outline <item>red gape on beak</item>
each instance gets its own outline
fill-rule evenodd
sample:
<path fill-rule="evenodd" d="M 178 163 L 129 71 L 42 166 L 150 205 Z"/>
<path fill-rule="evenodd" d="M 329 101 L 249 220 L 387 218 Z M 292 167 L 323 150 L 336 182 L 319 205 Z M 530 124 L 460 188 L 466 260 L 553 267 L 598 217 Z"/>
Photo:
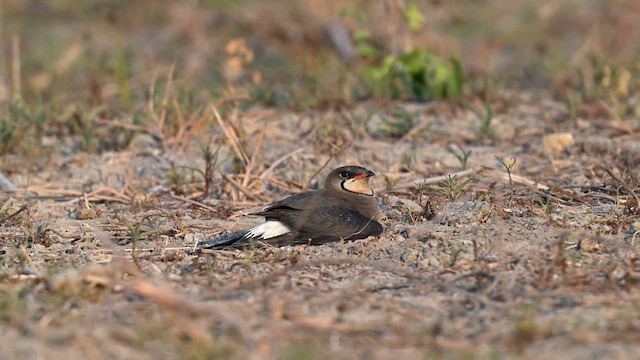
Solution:
<path fill-rule="evenodd" d="M 354 176 L 354 180 L 358 180 L 369 177 L 373 176 L 376 174 L 372 171 L 368 170 L 364 173 L 360 174 L 355 177 Z"/>

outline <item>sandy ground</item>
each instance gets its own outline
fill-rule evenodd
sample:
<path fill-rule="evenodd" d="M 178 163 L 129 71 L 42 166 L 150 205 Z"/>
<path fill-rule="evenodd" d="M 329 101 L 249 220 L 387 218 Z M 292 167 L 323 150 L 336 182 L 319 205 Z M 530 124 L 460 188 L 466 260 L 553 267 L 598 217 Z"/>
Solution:
<path fill-rule="evenodd" d="M 361 105 L 315 113 L 297 113 L 258 109 L 223 113 L 221 126 L 214 121 L 185 147 L 165 146 L 151 136 L 140 133 L 125 151 L 88 154 L 76 151 L 76 138 L 45 138 L 48 153 L 32 160 L 17 155 L 5 157 L 2 170 L 21 190 L 0 192 L 0 357 L 8 359 L 161 358 L 385 359 L 392 358 L 521 358 L 612 359 L 635 358 L 640 352 L 640 265 L 637 173 L 640 162 L 639 122 L 614 120 L 596 108 L 571 119 L 563 104 L 531 94 L 521 94 L 494 106 L 497 115 L 484 133 L 477 117 L 457 103 Z M 349 164 L 363 165 L 379 174 L 373 181 L 386 216 L 384 234 L 378 238 L 315 246 L 195 252 L 196 242 L 224 231 L 246 228 L 262 220 L 245 214 L 293 193 L 316 187 L 331 168 Z M 208 196 L 202 196 L 204 162 L 200 147 L 207 142 L 221 151 Z M 452 184 L 414 185 L 421 180 L 459 172 Z M 472 150 L 466 167 L 448 150 Z M 402 113 L 412 119 L 410 125 L 398 126 Z M 496 156 L 512 167 L 511 178 Z"/>

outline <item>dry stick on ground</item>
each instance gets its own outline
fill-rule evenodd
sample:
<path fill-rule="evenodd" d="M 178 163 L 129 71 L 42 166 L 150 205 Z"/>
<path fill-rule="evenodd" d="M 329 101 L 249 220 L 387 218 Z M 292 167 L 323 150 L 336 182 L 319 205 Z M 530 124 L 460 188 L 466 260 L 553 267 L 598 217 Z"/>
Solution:
<path fill-rule="evenodd" d="M 217 163 L 217 158 L 218 152 L 214 155 L 211 151 L 210 147 L 208 145 L 203 148 L 202 153 L 203 151 L 203 157 L 205 161 L 204 182 L 204 186 L 201 195 L 196 197 L 201 200 L 206 199 L 209 195 L 211 188 L 213 184 L 213 171 L 214 173 L 213 165 L 214 157 Z"/>
<path fill-rule="evenodd" d="M 182 115 L 177 98 L 174 98 L 173 102 L 179 119 L 179 127 L 175 137 L 179 147 L 183 149 L 187 147 L 191 142 L 195 135 L 201 133 L 201 130 L 213 113 L 212 109 L 209 109 L 196 119 L 195 114 L 187 120 Z M 224 98 L 217 101 L 215 106 L 218 108 L 228 102 L 238 102 L 251 100 L 251 97 L 230 97 L 228 98 Z"/>
<path fill-rule="evenodd" d="M 177 251 L 194 250 L 194 246 L 179 246 L 175 247 L 149 248 L 128 248 L 115 250 L 113 249 L 86 249 L 82 251 L 94 253 L 108 253 L 106 254 L 115 253 L 130 253 L 134 251 L 137 253 L 143 252 L 146 253 L 151 253 L 165 251 Z M 57 235 L 65 238 L 69 238 L 80 237 L 80 235 L 76 235 L 72 236 L 68 235 L 63 236 L 56 232 L 50 230 Z"/>
<path fill-rule="evenodd" d="M 134 161 L 130 161 L 127 173 L 127 177 L 123 179 L 123 184 L 120 191 L 115 189 L 109 185 L 104 186 L 114 192 L 112 193 L 120 193 L 123 197 L 127 197 L 131 199 L 135 198 L 136 193 L 132 191 L 129 191 L 129 186 L 133 181 L 135 177 L 135 166 Z M 102 182 L 107 183 L 107 180 Z M 129 194 L 129 196 L 126 195 Z"/>
<path fill-rule="evenodd" d="M 156 131 L 161 141 L 162 148 L 165 148 L 166 142 L 164 131 L 164 128 L 167 115 L 169 99 L 170 89 L 172 85 L 173 79 L 173 75 L 175 67 L 175 61 L 171 66 L 168 73 L 167 78 L 167 82 L 165 86 L 164 96 L 162 102 L 162 108 L 161 113 L 157 121 Z M 153 101 L 153 98 L 150 98 L 150 101 Z"/>
<path fill-rule="evenodd" d="M 327 160 L 309 179 L 306 185 L 307 190 L 309 188 L 311 183 L 316 176 L 336 157 L 348 149 L 353 144 L 350 142 L 348 142 L 339 147 L 338 148 L 335 144 L 329 143 L 335 150 Z"/>
<path fill-rule="evenodd" d="M 184 135 L 188 127 L 189 120 L 185 119 L 184 115 L 181 110 L 177 97 L 174 97 L 172 103 L 174 109 L 176 113 L 176 119 L 178 128 L 176 132 L 173 137 L 174 143 L 177 144 L 180 148 L 184 149 L 182 146 L 184 145 L 183 140 Z M 190 119 L 194 119 L 193 118 L 197 112 L 195 110 L 190 117 Z"/>
<path fill-rule="evenodd" d="M 635 193 L 635 189 L 631 188 L 628 184 L 619 177 L 613 173 L 613 171 L 608 167 L 607 166 L 604 170 L 608 173 L 611 178 L 622 186 L 625 190 L 627 192 L 635 199 L 635 206 L 636 206 L 640 205 L 640 201 Z"/>
<path fill-rule="evenodd" d="M 261 130 L 258 138 L 257 143 L 252 154 L 249 162 L 246 167 L 246 169 L 241 185 L 246 188 L 249 184 L 251 173 L 255 166 L 256 159 L 259 152 L 262 147 L 264 141 L 267 124 L 267 122 L 265 122 Z"/>
<path fill-rule="evenodd" d="M 232 178 L 232 177 L 227 174 L 223 174 L 223 178 L 226 180 L 234 187 L 242 193 L 248 197 L 256 199 L 262 201 L 267 201 L 270 200 L 266 197 L 260 194 L 255 194 L 250 191 Z"/>
<path fill-rule="evenodd" d="M 588 201 L 584 195 L 580 196 L 566 190 L 566 188 L 561 188 L 557 186 L 550 185 L 549 187 L 552 191 L 554 196 L 564 205 L 567 205 L 574 201 L 581 204 L 590 205 L 589 201 Z"/>
<path fill-rule="evenodd" d="M 112 126 L 124 129 L 136 131 L 143 133 L 146 133 L 152 135 L 158 135 L 151 131 L 146 127 L 117 121 L 113 120 L 105 119 L 97 119 L 95 124 L 99 125 Z"/>
<path fill-rule="evenodd" d="M 231 146 L 237 158 L 246 166 L 249 161 L 248 157 L 242 147 L 237 135 L 232 127 L 225 123 L 221 117 L 215 105 L 212 105 L 212 110 L 215 116 L 216 120 L 223 131 L 223 133 L 227 139 Z"/>
<path fill-rule="evenodd" d="M 13 213 L 6 216 L 0 219 L 0 224 L 16 216 L 22 212 L 27 210 L 31 204 L 32 203 L 29 203 L 22 206 L 22 207 Z"/>
<path fill-rule="evenodd" d="M 179 122 L 178 132 L 175 134 L 176 142 L 180 148 L 184 149 L 190 144 L 194 135 L 200 133 L 202 128 L 213 114 L 212 109 L 209 109 L 200 116 L 196 118 L 196 111 L 187 121 L 182 113 L 177 98 L 173 98 L 173 102 Z M 222 100 L 217 102 L 218 107 L 222 102 Z"/>
<path fill-rule="evenodd" d="M 209 211 L 213 213 L 217 213 L 217 210 L 213 208 L 198 201 L 178 196 L 174 195 L 170 195 L 171 199 L 182 201 L 190 204 L 204 209 Z"/>
<path fill-rule="evenodd" d="M 456 176 L 457 178 L 474 175 L 485 169 L 484 167 L 474 167 L 476 168 L 468 169 L 447 175 L 437 176 L 438 177 L 425 178 L 421 180 L 413 180 L 401 183 L 394 186 L 394 190 L 405 189 L 438 183 L 445 181 L 450 177 Z M 384 187 L 380 187 L 375 189 L 376 192 L 386 191 L 386 186 Z"/>
<path fill-rule="evenodd" d="M 539 190 L 547 191 L 550 189 L 548 186 L 544 185 L 520 175 L 511 174 L 511 180 L 513 183 L 517 183 L 537 188 Z M 508 182 L 509 178 L 508 174 L 502 174 L 501 177 L 502 180 Z"/>
<path fill-rule="evenodd" d="M 308 190 L 300 189 L 293 189 L 290 184 L 288 184 L 285 182 L 281 180 L 274 178 L 269 178 L 267 181 L 270 183 L 274 184 L 275 186 L 290 192 L 303 192 Z"/>
<path fill-rule="evenodd" d="M 414 135 L 418 134 L 423 131 L 431 125 L 433 123 L 425 121 L 410 129 L 405 135 L 400 138 L 399 142 L 401 143 L 410 140 Z"/>
<path fill-rule="evenodd" d="M 616 193 L 615 207 L 611 213 L 605 218 L 596 218 L 589 221 L 586 225 L 587 228 L 594 223 L 607 223 L 612 221 L 619 212 L 621 203 L 619 193 Z"/>
<path fill-rule="evenodd" d="M 49 189 L 31 186 L 25 192 L 31 192 L 38 195 L 34 198 L 43 199 L 49 198 L 56 199 L 65 199 L 70 197 L 77 198 L 83 197 L 85 193 L 81 191 L 60 189 Z M 114 202 L 129 203 L 130 199 L 123 194 L 108 186 L 106 186 L 85 195 L 89 201 L 109 201 Z M 98 195 L 103 192 L 108 192 L 115 196 Z M 18 193 L 26 190 L 25 189 L 17 189 L 12 192 Z M 25 195 L 24 194 L 23 198 L 31 198 Z M 73 199 L 74 202 L 79 200 Z"/>
<path fill-rule="evenodd" d="M 477 167 L 460 171 L 450 174 L 418 180 L 414 180 L 403 182 L 394 186 L 394 190 L 405 189 L 439 183 L 446 180 L 450 177 L 456 176 L 456 177 L 460 178 L 473 175 L 478 174 L 484 171 L 498 171 L 498 170 L 482 166 L 477 166 Z M 508 183 L 511 182 L 525 185 L 535 187 L 540 190 L 549 190 L 548 186 L 540 184 L 534 181 L 522 176 L 511 174 L 511 180 L 508 175 L 501 173 L 500 179 Z M 386 187 L 381 187 L 374 189 L 378 192 L 386 191 Z"/>
<path fill-rule="evenodd" d="M 193 116 L 190 120 L 185 119 L 179 107 L 179 104 L 176 98 L 173 99 L 173 104 L 176 110 L 179 125 L 176 134 L 174 134 L 175 142 L 178 146 L 183 149 L 190 143 L 195 134 L 198 134 L 209 118 L 212 114 L 212 110 L 209 110 L 196 119 Z M 161 134 L 158 134 L 156 130 L 146 126 L 134 125 L 134 124 L 106 119 L 97 119 L 96 124 L 116 127 L 148 134 L 162 143 Z M 152 104 L 148 108 L 153 109 Z"/>
<path fill-rule="evenodd" d="M 212 115 L 211 110 L 208 110 L 198 118 L 181 124 L 176 138 L 180 148 L 185 149 L 191 142 L 194 136 L 202 132 L 201 128 L 202 129 Z M 178 106 L 177 99 L 173 101 L 175 101 L 176 107 Z"/>
<path fill-rule="evenodd" d="M 252 100 L 252 98 L 247 96 L 236 96 L 234 97 L 222 98 L 216 102 L 215 106 L 218 107 L 230 102 L 235 102 L 248 101 Z"/>
<path fill-rule="evenodd" d="M 278 165 L 286 160 L 291 157 L 304 150 L 304 148 L 299 148 L 279 158 L 264 171 L 260 175 L 257 180 L 253 182 L 250 186 L 251 188 L 255 186 L 258 181 L 264 181 Z"/>

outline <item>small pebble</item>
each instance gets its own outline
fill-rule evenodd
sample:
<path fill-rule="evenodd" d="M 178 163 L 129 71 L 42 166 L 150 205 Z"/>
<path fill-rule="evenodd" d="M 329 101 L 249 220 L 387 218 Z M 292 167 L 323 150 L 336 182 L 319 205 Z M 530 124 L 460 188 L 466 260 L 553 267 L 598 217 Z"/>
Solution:
<path fill-rule="evenodd" d="M 415 262 L 418 258 L 419 254 L 420 253 L 416 250 L 411 249 L 406 251 L 400 256 L 400 260 L 406 263 L 410 263 Z"/>

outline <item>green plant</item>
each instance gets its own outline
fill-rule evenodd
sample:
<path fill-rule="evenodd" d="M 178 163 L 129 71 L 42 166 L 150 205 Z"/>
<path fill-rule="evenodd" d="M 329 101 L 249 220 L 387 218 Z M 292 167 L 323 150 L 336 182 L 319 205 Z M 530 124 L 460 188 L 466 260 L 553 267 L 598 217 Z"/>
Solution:
<path fill-rule="evenodd" d="M 388 191 L 392 191 L 400 181 L 402 179 L 394 177 L 390 177 L 386 175 L 384 175 L 384 178 L 387 192 Z"/>
<path fill-rule="evenodd" d="M 467 103 L 463 103 L 463 106 L 474 114 L 479 121 L 479 133 L 483 136 L 493 141 L 498 138 L 496 130 L 492 123 L 494 119 L 494 111 L 491 105 L 488 101 L 484 101 L 484 111 L 472 105 Z"/>
<path fill-rule="evenodd" d="M 41 140 L 44 133 L 47 118 L 45 110 L 41 104 L 29 108 L 24 102 L 18 100 L 8 104 L 6 113 L 0 113 L 0 156 L 9 153 L 14 153 L 21 150 L 29 151 L 40 147 Z"/>
<path fill-rule="evenodd" d="M 459 259 L 461 254 L 463 254 L 465 250 L 465 246 L 463 246 L 454 242 L 448 242 L 448 244 L 450 251 L 450 258 L 451 258 L 449 266 L 451 267 L 455 266 L 456 263 Z"/>
<path fill-rule="evenodd" d="M 391 117 L 381 116 L 382 124 L 380 131 L 383 135 L 394 138 L 401 138 L 414 128 L 415 128 L 418 123 L 418 112 L 412 115 L 402 108 L 398 108 L 393 111 Z"/>
<path fill-rule="evenodd" d="M 337 119 L 342 121 L 338 123 L 344 123 L 348 128 L 355 132 L 360 132 L 369 133 L 369 124 L 375 113 L 373 110 L 369 109 L 363 112 L 358 112 L 351 110 L 347 109 L 343 109 L 339 112 L 341 116 Z"/>
<path fill-rule="evenodd" d="M 424 16 L 419 8 L 414 4 L 410 4 L 405 7 L 403 14 L 406 24 L 409 29 L 416 31 L 420 29 L 424 26 L 425 20 Z"/>
<path fill-rule="evenodd" d="M 550 189 L 549 191 L 542 194 L 543 195 L 535 194 L 533 195 L 541 207 L 542 209 L 542 215 L 548 220 L 550 217 L 553 209 L 552 202 L 552 193 Z"/>
<path fill-rule="evenodd" d="M 314 360 L 330 358 L 332 357 L 326 348 L 320 346 L 312 342 L 286 342 L 279 345 L 277 349 L 278 354 L 277 358 L 287 360 Z"/>
<path fill-rule="evenodd" d="M 375 46 L 371 32 L 364 27 L 368 19 L 364 13 L 350 8 L 346 8 L 341 11 L 341 16 L 354 18 L 358 22 L 358 27 L 353 34 L 357 54 L 366 60 L 368 64 L 361 69 L 360 77 L 368 93 L 376 96 L 396 98 L 411 98 L 422 101 L 435 100 L 461 96 L 463 85 L 462 67 L 457 59 L 451 57 L 447 62 L 426 49 L 416 48 L 398 55 L 390 54 L 381 58 L 385 50 L 380 46 Z M 417 31 L 423 27 L 425 19 L 419 7 L 413 4 L 401 7 L 405 27 L 412 31 Z"/>
<path fill-rule="evenodd" d="M 631 73 L 627 69 L 620 67 L 611 65 L 606 58 L 597 54 L 593 53 L 588 56 L 587 63 L 582 66 L 578 71 L 581 85 L 581 89 L 585 95 L 603 99 L 615 99 L 628 96 L 631 77 Z"/>
<path fill-rule="evenodd" d="M 461 146 L 456 144 L 457 150 L 452 148 L 448 148 L 448 152 L 455 156 L 457 158 L 461 165 L 463 169 L 466 169 L 468 165 L 468 160 L 472 152 L 471 150 L 465 151 Z"/>
<path fill-rule="evenodd" d="M 631 195 L 633 201 L 628 201 L 626 206 L 629 208 L 634 208 L 640 206 L 640 200 L 636 194 L 635 190 L 640 187 L 640 176 L 633 173 L 624 173 L 621 177 L 615 174 L 611 168 L 607 167 L 604 170 L 614 181 L 620 185 L 620 189 L 627 193 L 627 194 Z"/>
<path fill-rule="evenodd" d="M 125 108 L 131 108 L 133 105 L 133 100 L 131 95 L 130 80 L 132 75 L 131 62 L 132 55 L 128 53 L 124 46 L 120 45 L 113 55 L 108 65 L 108 69 L 113 73 L 116 79 L 118 86 L 121 101 Z"/>
<path fill-rule="evenodd" d="M 380 55 L 380 51 L 372 44 L 372 33 L 363 27 L 367 21 L 367 17 L 364 12 L 355 10 L 347 7 L 342 9 L 340 15 L 342 17 L 347 17 L 355 19 L 359 26 L 353 33 L 353 37 L 356 47 L 356 53 L 361 56 L 372 59 L 377 57 Z"/>
<path fill-rule="evenodd" d="M 206 144 L 201 147 L 202 156 L 205 163 L 204 170 L 195 167 L 185 166 L 176 166 L 172 164 L 171 170 L 169 171 L 168 178 L 173 190 L 180 192 L 180 187 L 188 183 L 187 180 L 187 176 L 179 170 L 191 170 L 191 179 L 195 178 L 195 173 L 200 174 L 202 177 L 203 181 L 201 198 L 206 198 L 213 184 L 213 174 L 222 164 L 225 161 L 219 157 L 221 146 L 218 146 L 214 152 L 209 144 Z"/>
<path fill-rule="evenodd" d="M 635 102 L 628 102 L 630 91 L 632 76 L 631 72 L 627 69 L 623 67 L 610 64 L 607 58 L 599 54 L 591 53 L 588 57 L 586 62 L 582 65 L 578 71 L 579 85 L 579 90 L 585 99 L 604 101 L 613 107 L 612 112 L 618 119 L 628 116 L 636 115 L 636 107 Z"/>
<path fill-rule="evenodd" d="M 172 188 L 173 189 L 183 184 L 185 180 L 185 177 L 182 172 L 178 171 L 179 167 L 172 163 L 171 168 L 169 172 L 168 178 Z"/>
<path fill-rule="evenodd" d="M 510 158 L 508 163 L 501 157 L 494 155 L 494 156 L 499 163 L 506 169 L 508 175 L 510 186 L 513 187 L 512 172 L 513 169 L 517 161 L 518 160 L 514 157 Z"/>
<path fill-rule="evenodd" d="M 388 96 L 394 99 L 406 97 L 408 95 L 414 99 L 422 101 L 436 100 L 462 96 L 463 80 L 462 67 L 457 59 L 451 58 L 446 61 L 425 49 L 416 49 L 399 56 L 386 56 L 380 66 L 368 66 L 363 69 L 361 75 L 363 81 L 368 90 L 375 96 Z"/>
<path fill-rule="evenodd" d="M 97 152 L 100 147 L 100 140 L 98 135 L 96 132 L 96 126 L 94 122 L 97 115 L 98 109 L 95 109 L 87 114 L 82 114 L 79 112 L 74 113 L 70 122 L 69 125 L 72 131 L 80 136 L 80 141 L 82 149 L 88 152 Z"/>
<path fill-rule="evenodd" d="M 403 152 L 401 155 L 400 163 L 404 169 L 411 169 L 412 165 L 412 164 L 416 162 L 416 153 L 409 153 Z"/>
<path fill-rule="evenodd" d="M 4 154 L 8 153 L 12 149 L 13 149 L 18 140 L 19 132 L 16 126 L 13 122 L 8 119 L 4 117 L 0 117 L 0 154 Z"/>
<path fill-rule="evenodd" d="M 452 202 L 457 200 L 461 196 L 464 191 L 464 189 L 469 183 L 472 179 L 471 178 L 464 180 L 459 180 L 456 175 L 448 175 L 445 180 L 436 185 L 429 186 L 428 188 L 432 191 L 445 196 Z"/>
<path fill-rule="evenodd" d="M 577 119 L 577 112 L 578 106 L 582 104 L 584 100 L 581 94 L 571 91 L 564 94 L 562 99 L 567 109 L 568 115 L 570 119 Z"/>
<path fill-rule="evenodd" d="M 116 217 L 127 229 L 130 233 L 131 237 L 131 242 L 132 246 L 131 253 L 132 259 L 134 263 L 140 270 L 144 272 L 139 261 L 137 253 L 137 246 L 139 241 L 144 238 L 148 236 L 160 234 L 167 232 L 163 229 L 155 229 L 144 231 L 142 229 L 142 223 L 133 223 L 128 219 L 124 216 L 116 215 Z"/>

